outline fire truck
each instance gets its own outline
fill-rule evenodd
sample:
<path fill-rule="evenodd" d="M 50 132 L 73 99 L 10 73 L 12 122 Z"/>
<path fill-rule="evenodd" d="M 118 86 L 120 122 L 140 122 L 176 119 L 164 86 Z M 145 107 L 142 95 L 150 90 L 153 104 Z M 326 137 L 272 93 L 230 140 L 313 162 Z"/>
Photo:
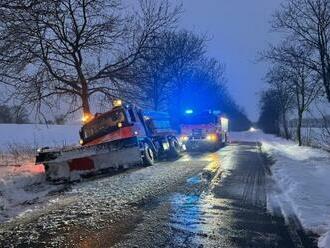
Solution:
<path fill-rule="evenodd" d="M 220 111 L 206 111 L 199 113 L 195 114 L 192 110 L 187 110 L 184 116 L 181 121 L 180 129 L 181 131 L 181 135 L 180 139 L 182 144 L 185 146 L 187 151 L 199 151 L 203 150 L 214 151 L 218 150 L 220 147 L 225 145 L 228 141 L 229 120 L 223 115 L 221 115 Z"/>
<path fill-rule="evenodd" d="M 61 149 L 42 148 L 38 150 L 36 158 L 36 164 L 44 164 L 47 180 L 57 182 L 74 181 L 79 179 L 84 176 L 102 172 L 111 169 L 127 168 L 138 165 L 153 166 L 156 160 L 171 159 L 179 157 L 182 147 L 176 136 L 176 132 L 172 130 L 170 123 L 170 119 L 167 113 L 155 112 L 147 112 L 131 104 L 124 104 L 119 100 L 114 102 L 114 107 L 108 112 L 91 117 L 85 118 L 85 122 L 80 131 L 80 145 L 78 146 Z"/>

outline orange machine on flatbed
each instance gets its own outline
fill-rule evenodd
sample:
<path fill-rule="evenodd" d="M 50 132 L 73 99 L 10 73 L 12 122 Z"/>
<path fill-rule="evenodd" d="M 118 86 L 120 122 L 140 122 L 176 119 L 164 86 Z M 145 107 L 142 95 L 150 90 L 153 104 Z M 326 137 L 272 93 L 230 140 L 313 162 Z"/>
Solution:
<path fill-rule="evenodd" d="M 36 164 L 44 163 L 47 179 L 53 181 L 69 181 L 76 180 L 83 176 L 110 169 L 126 168 L 131 166 L 140 165 L 153 165 L 156 160 L 177 157 L 179 156 L 181 149 L 179 141 L 177 140 L 175 132 L 171 129 L 169 117 L 166 113 L 154 112 L 144 112 L 136 106 L 121 103 L 121 101 L 116 101 L 113 109 L 108 112 L 101 114 L 97 114 L 81 127 L 80 134 L 81 139 L 80 142 L 81 146 L 72 147 L 65 149 L 52 149 L 46 148 L 38 149 L 38 153 L 36 159 Z"/>

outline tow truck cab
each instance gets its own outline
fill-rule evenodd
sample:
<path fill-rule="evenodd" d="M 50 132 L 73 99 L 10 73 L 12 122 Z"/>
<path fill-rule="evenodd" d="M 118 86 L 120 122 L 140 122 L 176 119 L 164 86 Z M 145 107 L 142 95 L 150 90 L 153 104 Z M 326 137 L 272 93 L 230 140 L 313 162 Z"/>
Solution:
<path fill-rule="evenodd" d="M 80 144 L 83 146 L 87 146 L 96 145 L 112 141 L 119 141 L 124 144 L 129 143 L 133 140 L 139 144 L 144 157 L 148 159 L 147 164 L 152 164 L 155 159 L 167 157 L 178 157 L 181 150 L 180 144 L 170 124 L 170 119 L 168 114 L 159 112 L 145 111 L 133 105 L 120 103 L 111 110 L 102 114 L 96 114 L 94 118 L 87 123 L 83 125 L 80 131 Z"/>
<path fill-rule="evenodd" d="M 225 144 L 228 140 L 228 126 L 229 122 L 227 118 L 223 116 L 217 111 L 213 112 L 207 111 L 201 113 L 195 114 L 191 111 L 187 111 L 183 118 L 181 122 L 180 128 L 181 132 L 180 140 L 186 147 L 188 151 L 205 149 L 208 150 L 216 150 Z"/>

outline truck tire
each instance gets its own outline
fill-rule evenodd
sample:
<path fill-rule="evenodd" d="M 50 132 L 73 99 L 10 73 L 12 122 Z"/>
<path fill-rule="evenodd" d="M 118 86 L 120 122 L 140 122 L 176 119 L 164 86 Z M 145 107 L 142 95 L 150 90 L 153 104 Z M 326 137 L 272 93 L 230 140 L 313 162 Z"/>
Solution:
<path fill-rule="evenodd" d="M 148 143 L 144 143 L 143 156 L 143 162 L 144 166 L 153 166 L 155 162 L 155 155 L 153 150 L 149 144 Z"/>
<path fill-rule="evenodd" d="M 224 146 L 225 145 L 228 143 L 228 133 L 226 131 L 225 136 Z"/>
<path fill-rule="evenodd" d="M 211 149 L 211 152 L 216 152 L 221 148 L 221 144 L 222 143 L 219 142 L 215 143 Z"/>
<path fill-rule="evenodd" d="M 168 152 L 169 158 L 176 158 L 180 156 L 181 148 L 179 142 L 176 137 L 170 137 L 168 138 L 169 142 L 169 154 Z"/>
<path fill-rule="evenodd" d="M 44 166 L 46 178 L 47 181 L 51 181 L 51 176 L 49 172 L 49 165 L 48 164 L 44 164 Z"/>

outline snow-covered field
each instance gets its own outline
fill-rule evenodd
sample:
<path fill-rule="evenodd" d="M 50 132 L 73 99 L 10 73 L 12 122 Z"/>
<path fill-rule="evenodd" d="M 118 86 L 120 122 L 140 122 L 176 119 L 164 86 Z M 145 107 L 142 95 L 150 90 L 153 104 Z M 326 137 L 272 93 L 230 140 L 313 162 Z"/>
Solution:
<path fill-rule="evenodd" d="M 330 153 L 323 150 L 307 147 L 299 147 L 294 142 L 285 140 L 271 135 L 266 135 L 259 131 L 254 132 L 232 133 L 230 138 L 235 141 L 257 141 L 261 142 L 263 151 L 269 153 L 275 161 L 271 168 L 272 172 L 272 181 L 270 191 L 268 195 L 268 207 L 270 212 L 279 207 L 286 218 L 293 214 L 298 217 L 302 225 L 308 230 L 312 231 L 321 235 L 319 242 L 319 247 L 330 247 Z"/>
<path fill-rule="evenodd" d="M 70 145 L 79 143 L 79 125 L 50 125 L 28 124 L 0 124 L 0 151 L 8 150 L 13 145 L 36 147 L 47 146 L 57 146 Z"/>
<path fill-rule="evenodd" d="M 35 155 L 37 148 L 46 146 L 53 147 L 60 147 L 78 144 L 79 140 L 79 125 L 47 125 L 25 124 L 0 124 L 0 166 L 15 165 L 34 163 Z"/>
<path fill-rule="evenodd" d="M 302 128 L 302 139 L 303 143 L 309 146 L 318 147 L 323 148 L 329 151 L 330 151 L 330 136 L 329 131 L 324 128 Z M 291 137 L 296 137 L 296 129 L 294 128 L 289 128 L 289 131 L 291 135 Z"/>

